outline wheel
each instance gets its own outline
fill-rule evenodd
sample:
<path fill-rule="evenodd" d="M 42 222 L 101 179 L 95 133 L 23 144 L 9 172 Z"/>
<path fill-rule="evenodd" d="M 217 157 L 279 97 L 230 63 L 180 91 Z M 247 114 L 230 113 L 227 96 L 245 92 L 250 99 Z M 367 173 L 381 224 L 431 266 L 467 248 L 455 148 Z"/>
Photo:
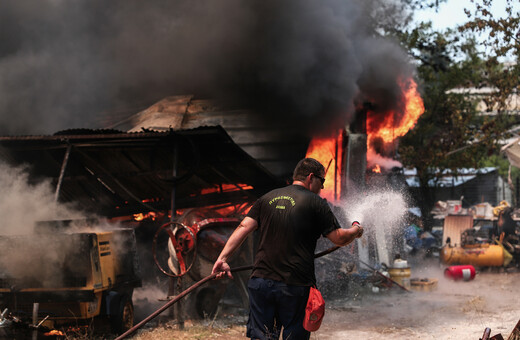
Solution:
<path fill-rule="evenodd" d="M 123 295 L 120 300 L 118 308 L 116 311 L 117 314 L 111 316 L 111 321 L 112 331 L 117 334 L 120 334 L 125 332 L 134 326 L 134 309 L 132 301 L 130 297 L 126 295 Z"/>
<path fill-rule="evenodd" d="M 186 274 L 194 264 L 197 253 L 196 232 L 181 223 L 175 222 L 168 222 L 159 228 L 155 234 L 152 244 L 152 252 L 155 263 L 161 272 L 170 277 L 180 277 Z M 159 234 L 164 230 L 169 235 L 168 248 L 170 255 L 168 262 L 168 266 L 173 273 L 173 274 L 163 269 L 157 257 L 157 242 Z M 187 255 L 191 254 L 189 263 L 186 262 L 185 258 L 188 259 Z"/>

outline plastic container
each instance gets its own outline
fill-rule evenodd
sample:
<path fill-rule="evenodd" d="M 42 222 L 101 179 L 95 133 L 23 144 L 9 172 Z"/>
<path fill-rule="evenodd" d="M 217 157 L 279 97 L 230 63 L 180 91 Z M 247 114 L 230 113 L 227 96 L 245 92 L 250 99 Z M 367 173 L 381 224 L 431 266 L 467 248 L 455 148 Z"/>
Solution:
<path fill-rule="evenodd" d="M 407 268 L 409 267 L 407 261 L 402 259 L 395 259 L 392 267 L 395 268 Z"/>
<path fill-rule="evenodd" d="M 448 278 L 456 281 L 461 280 L 465 281 L 469 281 L 474 279 L 476 274 L 475 268 L 471 265 L 460 265 L 456 266 L 451 266 L 445 269 L 444 274 L 444 276 Z"/>

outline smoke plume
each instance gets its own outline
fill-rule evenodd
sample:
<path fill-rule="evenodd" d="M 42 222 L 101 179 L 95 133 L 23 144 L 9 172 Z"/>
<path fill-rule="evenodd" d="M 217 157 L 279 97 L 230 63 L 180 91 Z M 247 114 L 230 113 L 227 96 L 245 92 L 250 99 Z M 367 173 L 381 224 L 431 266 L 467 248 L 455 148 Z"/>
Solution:
<path fill-rule="evenodd" d="M 2 216 L 2 222 L 0 230 L 0 235 L 13 235 L 28 234 L 32 233 L 36 222 L 41 221 L 66 219 L 83 218 L 82 214 L 70 206 L 55 202 L 54 195 L 50 181 L 45 181 L 37 183 L 32 183 L 29 179 L 29 175 L 25 168 L 17 167 L 12 167 L 0 162 L 0 186 L 2 189 L 2 194 L 0 197 L 0 216 Z"/>
<path fill-rule="evenodd" d="M 104 122 L 117 120 L 140 111 L 154 102 L 168 95 L 189 94 L 216 99 L 269 114 L 264 115 L 277 121 L 282 117 L 301 123 L 303 127 L 327 127 L 329 123 L 342 124 L 352 119 L 354 98 L 385 98 L 393 96 L 397 85 L 395 75 L 411 72 L 405 57 L 397 44 L 381 39 L 376 32 L 376 23 L 386 22 L 390 12 L 382 6 L 391 0 L 352 1 L 338 0 L 313 1 L 309 0 L 250 0 L 144 1 L 130 0 L 100 1 L 29 0 L 21 2 L 3 1 L 0 7 L 0 134 L 20 134 L 53 133 L 62 129 L 81 127 L 101 128 Z M 399 8 L 394 8 L 393 15 L 399 16 Z"/>

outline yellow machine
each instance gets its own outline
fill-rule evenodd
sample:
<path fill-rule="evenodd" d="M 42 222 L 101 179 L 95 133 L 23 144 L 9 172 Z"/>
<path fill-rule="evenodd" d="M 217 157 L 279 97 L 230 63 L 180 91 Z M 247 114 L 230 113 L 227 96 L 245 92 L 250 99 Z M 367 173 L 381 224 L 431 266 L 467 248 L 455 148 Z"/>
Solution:
<path fill-rule="evenodd" d="M 450 215 L 445 217 L 443 233 L 443 246 L 440 253 L 440 258 L 441 262 L 448 265 L 461 264 L 465 264 L 483 267 L 495 267 L 506 266 L 512 261 L 512 255 L 506 251 L 500 242 L 496 244 L 472 242 L 472 238 L 468 237 L 467 234 L 473 227 L 473 217 L 470 215 Z"/>
<path fill-rule="evenodd" d="M 30 235 L 0 236 L 0 310 L 8 309 L 11 319 L 44 327 L 51 328 L 66 324 L 78 324 L 91 321 L 94 317 L 104 318 L 110 322 L 113 332 L 119 333 L 133 327 L 133 307 L 132 300 L 133 288 L 142 286 L 138 273 L 135 236 L 132 229 L 120 229 L 107 231 L 53 232 Z"/>

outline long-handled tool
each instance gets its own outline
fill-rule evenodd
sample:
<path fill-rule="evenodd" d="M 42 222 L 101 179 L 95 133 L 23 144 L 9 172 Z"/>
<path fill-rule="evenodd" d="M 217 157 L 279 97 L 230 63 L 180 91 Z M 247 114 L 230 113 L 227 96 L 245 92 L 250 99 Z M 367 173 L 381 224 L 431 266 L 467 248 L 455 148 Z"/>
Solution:
<path fill-rule="evenodd" d="M 381 276 L 385 279 L 390 281 L 402 289 L 408 292 L 412 292 L 404 286 L 400 284 L 388 276 L 385 275 L 376 269 L 372 267 L 366 263 L 361 260 L 358 259 L 358 261 L 370 269 L 377 274 Z"/>
<path fill-rule="evenodd" d="M 411 292 L 411 291 L 391 278 L 385 275 L 365 262 L 359 259 L 356 260 L 358 261 L 377 274 L 388 280 L 407 292 Z M 317 258 L 328 254 L 340 248 L 340 246 L 335 246 L 317 254 L 315 254 L 315 258 Z"/>

